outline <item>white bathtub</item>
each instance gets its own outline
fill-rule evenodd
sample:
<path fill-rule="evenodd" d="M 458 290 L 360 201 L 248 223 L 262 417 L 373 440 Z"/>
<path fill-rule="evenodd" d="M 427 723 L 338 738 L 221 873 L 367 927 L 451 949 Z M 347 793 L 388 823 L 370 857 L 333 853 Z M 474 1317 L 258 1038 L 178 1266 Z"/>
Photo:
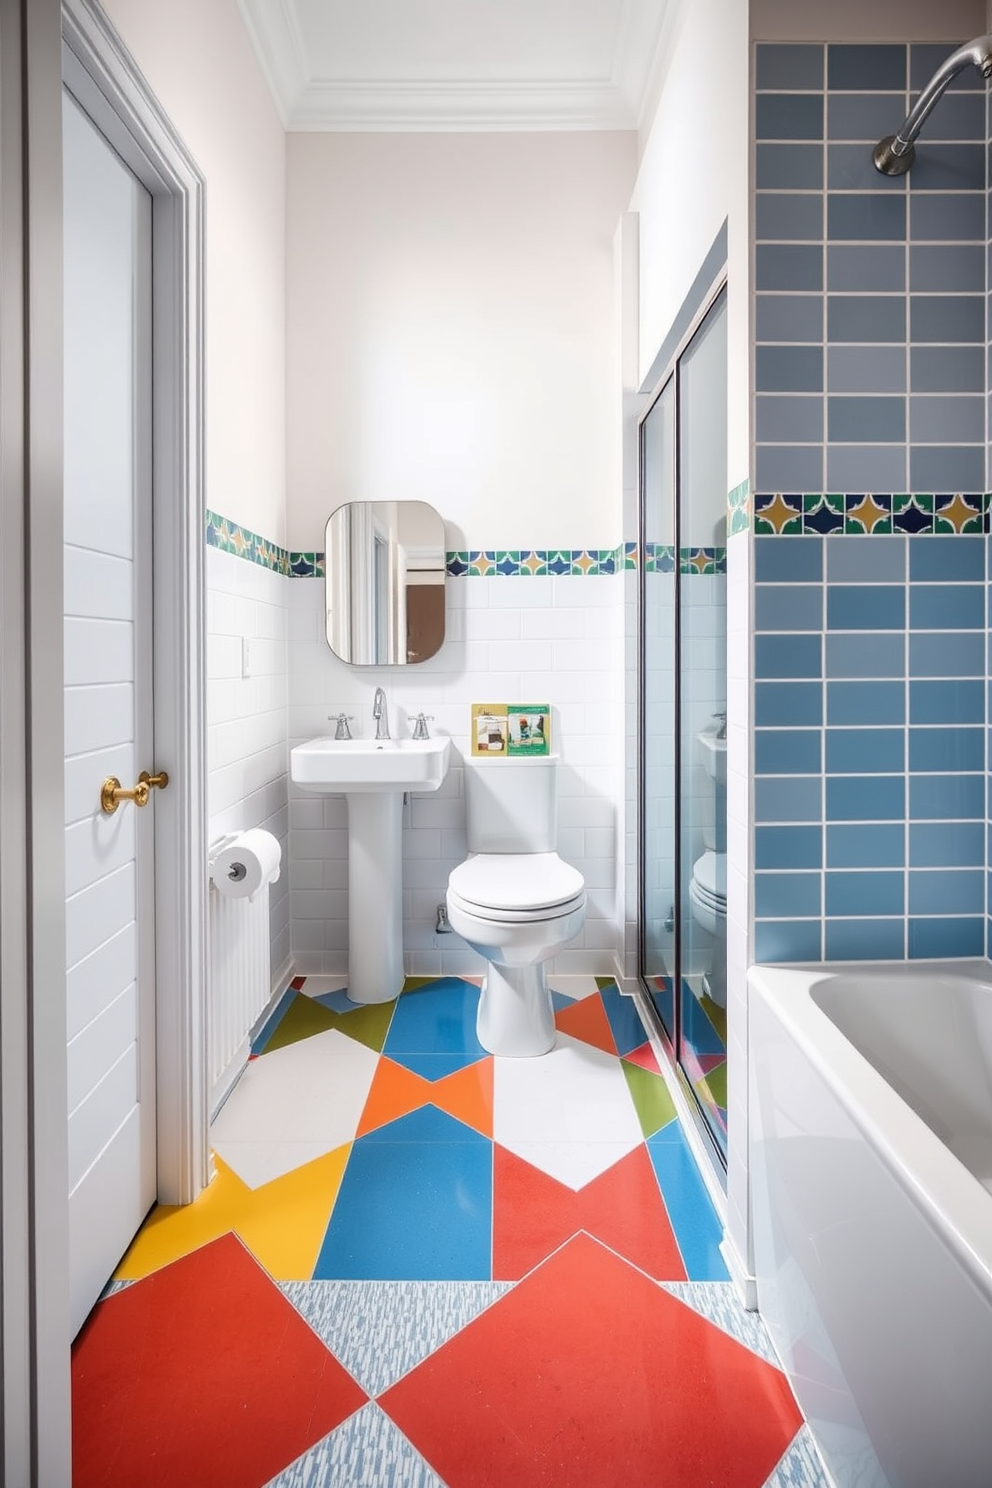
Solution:
<path fill-rule="evenodd" d="M 992 1484 L 992 964 L 977 961 L 753 967 L 749 973 L 749 1132 L 754 1258 L 759 1307 L 838 1488 L 987 1488 Z"/>

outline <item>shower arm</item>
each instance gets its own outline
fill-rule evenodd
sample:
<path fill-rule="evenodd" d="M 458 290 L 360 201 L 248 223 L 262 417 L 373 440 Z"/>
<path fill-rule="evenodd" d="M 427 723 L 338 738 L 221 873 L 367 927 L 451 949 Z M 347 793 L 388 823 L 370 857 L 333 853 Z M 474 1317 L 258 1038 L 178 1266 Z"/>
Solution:
<path fill-rule="evenodd" d="M 881 139 L 873 150 L 873 160 L 877 171 L 889 175 L 902 175 L 910 169 L 915 157 L 914 142 L 921 127 L 951 81 L 968 65 L 974 65 L 986 79 L 992 75 L 992 35 L 984 35 L 966 43 L 946 58 L 923 90 L 898 133 Z"/>

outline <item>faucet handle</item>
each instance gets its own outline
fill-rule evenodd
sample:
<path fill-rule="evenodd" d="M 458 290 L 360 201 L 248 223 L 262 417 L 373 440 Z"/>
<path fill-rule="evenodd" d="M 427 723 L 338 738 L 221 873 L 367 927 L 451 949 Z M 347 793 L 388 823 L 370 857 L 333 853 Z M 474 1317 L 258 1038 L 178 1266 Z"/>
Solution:
<path fill-rule="evenodd" d="M 354 715 L 347 715 L 343 712 L 336 715 L 329 715 L 329 718 L 334 720 L 336 724 L 335 732 L 334 736 L 335 740 L 350 740 L 352 737 L 349 724 L 353 719 Z"/>
<path fill-rule="evenodd" d="M 424 740 L 429 739 L 430 735 L 428 725 L 428 720 L 433 721 L 433 715 L 426 715 L 421 711 L 416 717 L 414 729 L 412 736 L 414 740 Z"/>

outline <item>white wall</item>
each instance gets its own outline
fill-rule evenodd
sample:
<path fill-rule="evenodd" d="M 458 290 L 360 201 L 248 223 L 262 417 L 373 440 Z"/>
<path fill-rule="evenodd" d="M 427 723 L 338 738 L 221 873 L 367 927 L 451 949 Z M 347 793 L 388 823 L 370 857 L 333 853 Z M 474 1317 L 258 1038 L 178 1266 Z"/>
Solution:
<path fill-rule="evenodd" d="M 104 0 L 104 7 L 190 151 L 206 181 L 205 330 L 206 394 L 206 501 L 209 508 L 285 547 L 285 135 L 233 0 Z"/>
<path fill-rule="evenodd" d="M 636 139 L 629 133 L 532 134 L 297 134 L 288 138 L 288 390 L 290 547 L 319 548 L 327 513 L 346 499 L 422 499 L 433 503 L 446 519 L 449 548 L 613 546 L 620 540 L 612 241 L 634 179 Z"/>

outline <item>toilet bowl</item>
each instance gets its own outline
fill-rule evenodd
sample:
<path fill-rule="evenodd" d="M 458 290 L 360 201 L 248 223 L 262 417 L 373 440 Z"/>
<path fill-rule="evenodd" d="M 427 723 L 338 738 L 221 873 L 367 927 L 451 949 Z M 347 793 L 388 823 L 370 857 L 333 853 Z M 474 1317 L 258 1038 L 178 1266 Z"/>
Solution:
<path fill-rule="evenodd" d="M 719 1006 L 726 1007 L 726 929 L 727 909 L 726 886 L 726 853 L 720 853 L 707 849 L 695 863 L 688 893 L 694 919 L 714 940 L 711 968 L 703 977 L 703 991 Z"/>
<path fill-rule="evenodd" d="M 556 836 L 556 756 L 518 759 L 465 759 L 469 856 L 450 873 L 446 902 L 449 924 L 487 963 L 477 1018 L 477 1037 L 490 1053 L 511 1057 L 533 1057 L 549 1052 L 555 1041 L 553 1006 L 546 978 L 546 964 L 582 930 L 586 901 L 583 876 L 554 852 Z"/>

